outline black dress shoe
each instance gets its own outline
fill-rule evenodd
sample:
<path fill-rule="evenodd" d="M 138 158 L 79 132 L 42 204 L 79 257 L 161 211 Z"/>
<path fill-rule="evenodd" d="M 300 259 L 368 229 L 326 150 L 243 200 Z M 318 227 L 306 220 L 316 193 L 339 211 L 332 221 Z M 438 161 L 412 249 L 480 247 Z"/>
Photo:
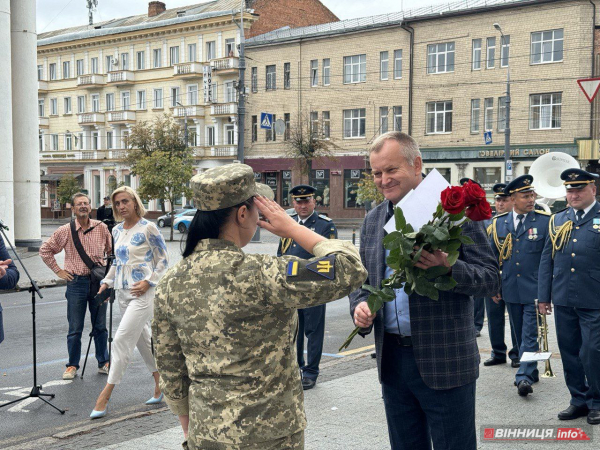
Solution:
<path fill-rule="evenodd" d="M 480 337 L 481 336 L 481 332 L 479 331 L 476 332 L 476 337 Z"/>
<path fill-rule="evenodd" d="M 484 366 L 492 366 L 502 364 L 506 364 L 506 359 L 503 359 L 492 357 L 484 361 Z"/>
<path fill-rule="evenodd" d="M 533 393 L 533 390 L 531 385 L 529 381 L 525 380 L 521 380 L 518 384 L 517 386 L 519 395 L 525 397 L 528 395 Z"/>
<path fill-rule="evenodd" d="M 587 422 L 592 425 L 596 425 L 600 424 L 600 410 L 590 410 L 587 417 Z"/>
<path fill-rule="evenodd" d="M 519 359 L 515 359 L 511 361 L 511 367 L 514 368 L 519 368 L 520 366 L 520 361 Z"/>
<path fill-rule="evenodd" d="M 587 416 L 589 411 L 587 405 L 579 406 L 570 405 L 568 408 L 558 413 L 558 420 L 571 420 L 576 419 L 580 417 Z"/>
<path fill-rule="evenodd" d="M 303 378 L 302 380 L 302 384 L 303 390 L 308 390 L 313 388 L 316 384 L 316 380 L 315 380 L 308 378 Z"/>

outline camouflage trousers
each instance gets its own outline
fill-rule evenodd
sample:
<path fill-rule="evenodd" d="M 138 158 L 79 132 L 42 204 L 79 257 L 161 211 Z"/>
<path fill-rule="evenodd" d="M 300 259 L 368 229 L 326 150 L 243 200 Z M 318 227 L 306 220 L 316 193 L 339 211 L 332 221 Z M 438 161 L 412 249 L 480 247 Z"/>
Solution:
<path fill-rule="evenodd" d="M 199 439 L 195 441 L 193 447 L 188 445 L 188 441 L 185 441 L 182 445 L 184 450 L 304 450 L 304 430 L 289 436 L 269 441 L 262 442 L 254 444 L 246 445 L 225 444 Z"/>

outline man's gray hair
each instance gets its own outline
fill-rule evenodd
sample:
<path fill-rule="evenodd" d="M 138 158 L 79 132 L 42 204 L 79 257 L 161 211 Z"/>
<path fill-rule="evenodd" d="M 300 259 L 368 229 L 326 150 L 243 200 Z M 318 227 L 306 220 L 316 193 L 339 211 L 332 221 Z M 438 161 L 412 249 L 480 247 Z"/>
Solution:
<path fill-rule="evenodd" d="M 76 198 L 85 197 L 89 200 L 87 201 L 90 202 L 91 201 L 90 197 L 86 194 L 82 192 L 77 192 L 79 193 L 74 194 L 72 198 L 72 203 L 74 206 Z"/>
<path fill-rule="evenodd" d="M 369 154 L 376 153 L 382 149 L 386 141 L 391 140 L 398 142 L 401 151 L 407 162 L 410 166 L 414 166 L 415 161 L 417 157 L 421 157 L 421 153 L 419 149 L 419 146 L 415 139 L 405 133 L 397 131 L 391 131 L 381 135 L 374 141 L 369 149 Z"/>

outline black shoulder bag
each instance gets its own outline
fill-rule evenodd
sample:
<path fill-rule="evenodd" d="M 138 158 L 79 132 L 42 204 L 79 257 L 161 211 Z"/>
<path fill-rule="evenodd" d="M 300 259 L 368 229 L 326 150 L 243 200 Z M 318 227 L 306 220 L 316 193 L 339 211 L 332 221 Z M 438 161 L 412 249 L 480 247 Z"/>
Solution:
<path fill-rule="evenodd" d="M 73 242 L 81 259 L 90 270 L 90 292 L 94 297 L 99 289 L 101 280 L 105 278 L 105 276 L 108 271 L 108 266 L 99 265 L 94 263 L 85 251 L 79 238 L 74 219 L 70 224 L 71 234 Z"/>

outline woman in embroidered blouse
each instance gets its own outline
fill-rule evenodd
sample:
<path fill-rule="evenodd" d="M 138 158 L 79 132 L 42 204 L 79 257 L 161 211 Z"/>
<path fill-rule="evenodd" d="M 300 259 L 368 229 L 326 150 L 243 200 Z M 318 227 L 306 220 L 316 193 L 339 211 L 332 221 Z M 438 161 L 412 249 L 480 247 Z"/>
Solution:
<path fill-rule="evenodd" d="M 155 383 L 154 395 L 145 404 L 155 404 L 161 402 L 163 397 L 159 387 L 159 376 L 152 352 L 150 322 L 153 315 L 154 288 L 168 267 L 168 255 L 164 239 L 155 225 L 143 218 L 146 212 L 137 193 L 131 188 L 125 186 L 115 190 L 111 197 L 116 219 L 125 220 L 113 229 L 115 260 L 101 286 L 99 293 L 110 287 L 114 287 L 116 299 L 123 315 L 113 341 L 110 370 L 106 386 L 98 397 L 95 407 L 90 416 L 93 419 L 105 416 L 109 399 L 116 384 L 120 382 L 133 353 L 134 347 L 137 347 L 147 367 L 153 375 Z"/>

